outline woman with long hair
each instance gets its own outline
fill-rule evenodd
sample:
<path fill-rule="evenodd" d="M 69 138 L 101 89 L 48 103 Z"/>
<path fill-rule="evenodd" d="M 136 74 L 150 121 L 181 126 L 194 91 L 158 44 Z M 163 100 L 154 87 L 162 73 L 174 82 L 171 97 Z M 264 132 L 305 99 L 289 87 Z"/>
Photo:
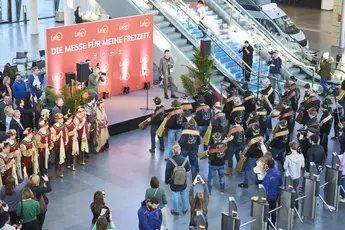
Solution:
<path fill-rule="evenodd" d="M 12 106 L 7 106 L 4 108 L 4 112 L 6 116 L 5 124 L 6 128 L 6 131 L 10 130 L 9 129 L 10 123 L 12 119 L 13 115 L 13 113 L 14 111 Z"/>
<path fill-rule="evenodd" d="M 21 217 L 22 223 L 22 230 L 39 230 L 39 223 L 37 217 L 40 213 L 40 204 L 34 199 L 34 195 L 32 191 L 28 188 L 24 188 L 22 192 L 22 200 L 19 204 L 16 212 L 17 216 Z"/>
<path fill-rule="evenodd" d="M 104 103 L 103 99 L 99 99 L 97 102 L 96 115 L 96 132 L 95 137 L 94 148 L 97 153 L 102 152 L 108 149 L 109 147 L 108 141 L 109 139 L 108 123 L 107 118 L 104 107 Z"/>
<path fill-rule="evenodd" d="M 14 101 L 13 100 L 13 98 L 11 86 L 11 81 L 10 77 L 6 76 L 3 79 L 3 86 L 1 86 L 1 90 L 3 94 L 8 94 L 10 98 L 10 102 Z"/>
<path fill-rule="evenodd" d="M 204 218 L 206 230 L 208 228 L 208 224 L 207 215 L 208 210 L 207 208 L 209 201 L 209 192 L 206 184 L 200 175 L 197 175 L 194 180 L 189 192 L 189 200 L 191 207 L 191 217 L 189 225 L 190 229 L 194 229 L 196 226 L 196 224 L 198 216 L 200 216 L 200 218 Z M 194 197 L 194 186 L 199 182 L 201 182 L 203 186 L 204 192 L 197 192 Z"/>
<path fill-rule="evenodd" d="M 105 191 L 96 191 L 94 194 L 94 198 L 92 204 L 91 202 L 90 208 L 92 212 L 93 216 L 92 223 L 91 227 L 92 226 L 94 225 L 101 214 L 103 209 L 111 211 L 109 209 L 105 204 Z M 110 222 L 110 219 L 107 220 Z"/>
<path fill-rule="evenodd" d="M 1 189 L 0 194 L 1 196 L 1 200 L 6 202 L 8 205 L 9 209 L 8 211 L 10 215 L 11 221 L 11 225 L 16 224 L 17 224 L 18 220 L 16 213 L 19 204 L 22 198 L 22 191 L 27 184 L 28 182 L 28 177 L 26 167 L 23 167 L 24 179 L 20 184 L 16 185 L 15 183 L 16 181 L 14 177 L 12 176 L 7 177 L 5 184 Z"/>
<path fill-rule="evenodd" d="M 47 175 L 42 176 L 43 182 L 42 187 L 40 184 L 41 181 L 39 176 L 35 174 L 34 174 L 30 176 L 29 181 L 28 188 L 30 188 L 34 194 L 36 199 L 36 200 L 40 200 L 42 196 L 43 198 L 45 203 L 48 207 L 49 200 L 45 194 L 50 192 L 52 191 L 49 179 L 48 179 Z M 37 216 L 39 223 L 39 229 L 42 230 L 42 228 L 44 223 L 46 212 L 45 213 L 41 213 Z"/>

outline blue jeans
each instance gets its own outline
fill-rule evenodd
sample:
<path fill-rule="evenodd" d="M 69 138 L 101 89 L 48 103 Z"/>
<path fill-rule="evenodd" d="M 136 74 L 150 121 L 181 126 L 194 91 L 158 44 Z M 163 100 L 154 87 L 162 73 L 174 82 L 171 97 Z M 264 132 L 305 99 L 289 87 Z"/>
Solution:
<path fill-rule="evenodd" d="M 274 74 L 270 73 L 270 75 L 276 78 L 278 80 L 271 80 L 271 83 L 274 88 L 275 88 L 274 85 L 275 84 L 279 85 L 277 86 L 279 94 L 282 94 L 282 87 L 280 83 L 280 82 L 282 79 L 281 80 L 281 75 L 279 74 Z"/>
<path fill-rule="evenodd" d="M 207 130 L 208 126 L 198 126 L 198 130 L 200 134 L 201 140 L 202 140 L 203 136 L 204 136 Z M 206 151 L 208 148 L 208 146 L 203 144 L 202 145 L 202 141 L 201 141 L 201 145 L 200 145 L 201 147 L 199 149 L 200 153 L 202 151 Z M 202 147 L 203 145 L 203 149 Z"/>
<path fill-rule="evenodd" d="M 284 153 L 286 152 L 286 148 L 281 149 L 273 148 L 272 147 L 271 152 L 273 159 L 274 159 L 280 162 L 283 169 L 284 161 L 285 163 L 285 158 Z"/>
<path fill-rule="evenodd" d="M 218 170 L 219 181 L 220 185 L 220 190 L 224 190 L 225 188 L 224 168 L 224 165 L 220 166 L 215 166 L 209 165 L 208 181 L 207 185 L 208 185 L 209 192 L 211 193 L 213 182 L 213 180 Z"/>
<path fill-rule="evenodd" d="M 196 176 L 198 172 L 199 174 L 199 167 L 197 154 L 197 150 L 193 151 L 185 151 L 183 149 L 181 154 L 185 157 L 188 157 L 191 168 L 192 181 L 194 181 L 194 180 Z"/>
<path fill-rule="evenodd" d="M 182 206 L 182 211 L 184 211 L 188 210 L 188 206 L 187 193 L 186 189 L 180 192 L 176 192 L 172 191 L 172 197 L 173 207 L 174 211 L 179 212 L 178 203 L 178 197 L 179 193 L 181 194 Z"/>
<path fill-rule="evenodd" d="M 320 82 L 321 85 L 324 91 L 323 91 L 325 94 L 327 90 L 328 92 L 327 78 L 325 78 L 321 77 Z"/>
<path fill-rule="evenodd" d="M 240 158 L 240 154 L 244 149 L 245 146 L 244 145 L 240 146 L 231 146 L 231 143 L 230 146 L 228 149 L 228 166 L 229 168 L 233 168 L 233 158 L 234 154 L 237 162 L 238 162 Z"/>
<path fill-rule="evenodd" d="M 151 148 L 153 151 L 156 147 L 156 143 L 155 139 L 156 135 L 156 132 L 159 127 L 160 126 L 154 125 L 152 125 L 151 128 L 150 132 L 151 136 Z M 158 136 L 160 147 L 160 148 L 164 149 L 164 141 L 163 137 L 160 137 Z"/>
<path fill-rule="evenodd" d="M 258 158 L 254 158 L 248 157 L 247 160 L 246 168 L 244 174 L 244 182 L 242 183 L 247 184 L 249 183 L 249 179 L 251 171 L 255 166 L 256 164 L 256 160 L 257 162 Z"/>
<path fill-rule="evenodd" d="M 98 93 L 96 92 L 91 91 L 93 92 L 88 92 L 89 97 L 90 96 L 93 96 L 95 99 L 95 101 L 98 101 Z"/>
<path fill-rule="evenodd" d="M 176 130 L 174 129 L 169 129 L 168 132 L 168 147 L 166 151 L 165 150 L 165 155 L 167 158 L 171 158 L 172 156 L 172 147 L 174 143 L 179 137 L 182 131 L 181 129 Z"/>
<path fill-rule="evenodd" d="M 340 194 L 343 200 L 344 198 L 345 200 L 345 193 L 343 189 L 345 189 L 345 175 L 343 175 L 342 182 L 342 187 L 344 188 L 340 188 Z"/>

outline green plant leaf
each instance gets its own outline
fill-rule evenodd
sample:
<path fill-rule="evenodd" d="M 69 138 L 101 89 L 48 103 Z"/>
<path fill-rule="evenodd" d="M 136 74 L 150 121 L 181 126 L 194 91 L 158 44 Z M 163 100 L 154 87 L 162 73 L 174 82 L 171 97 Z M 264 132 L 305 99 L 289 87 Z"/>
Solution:
<path fill-rule="evenodd" d="M 195 85 L 194 80 L 189 77 L 190 76 L 184 75 L 182 75 L 180 76 L 182 84 L 185 90 L 185 92 L 191 96 L 195 96 L 197 93 Z"/>

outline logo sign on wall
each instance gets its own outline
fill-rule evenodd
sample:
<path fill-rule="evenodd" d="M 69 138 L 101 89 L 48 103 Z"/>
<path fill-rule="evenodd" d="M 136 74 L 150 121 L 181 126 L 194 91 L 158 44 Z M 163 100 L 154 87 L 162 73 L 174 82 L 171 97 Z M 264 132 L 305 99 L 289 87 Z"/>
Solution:
<path fill-rule="evenodd" d="M 91 59 L 91 66 L 93 67 L 98 63 L 102 70 L 107 73 L 106 80 L 100 84 L 99 93 L 106 91 L 112 95 L 121 94 L 124 86 L 128 86 L 133 90 L 143 89 L 145 78 L 152 83 L 153 55 L 153 15 L 142 15 L 140 16 L 128 17 L 89 23 L 77 24 L 72 26 L 52 28 L 46 30 L 47 49 L 46 52 L 48 67 L 48 85 L 52 86 L 57 92 L 65 83 L 65 72 L 76 72 L 76 63 L 85 61 L 87 59 Z"/>

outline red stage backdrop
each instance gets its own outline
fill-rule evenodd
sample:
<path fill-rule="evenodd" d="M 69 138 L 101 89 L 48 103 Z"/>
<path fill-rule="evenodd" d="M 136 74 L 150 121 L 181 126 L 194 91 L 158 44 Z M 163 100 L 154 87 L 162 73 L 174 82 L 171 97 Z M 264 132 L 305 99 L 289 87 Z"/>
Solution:
<path fill-rule="evenodd" d="M 152 86 L 153 72 L 153 15 L 138 16 L 108 20 L 90 23 L 79 24 L 70 26 L 53 28 L 46 30 L 47 48 L 46 52 L 48 68 L 48 84 L 58 91 L 65 83 L 65 72 L 76 72 L 76 63 L 90 59 L 93 67 L 98 63 L 102 71 L 107 73 L 106 80 L 100 84 L 99 93 L 106 91 L 113 95 L 123 93 L 123 86 L 129 86 L 131 91 L 134 90 L 143 89 L 146 75 L 147 81 L 150 81 Z"/>

